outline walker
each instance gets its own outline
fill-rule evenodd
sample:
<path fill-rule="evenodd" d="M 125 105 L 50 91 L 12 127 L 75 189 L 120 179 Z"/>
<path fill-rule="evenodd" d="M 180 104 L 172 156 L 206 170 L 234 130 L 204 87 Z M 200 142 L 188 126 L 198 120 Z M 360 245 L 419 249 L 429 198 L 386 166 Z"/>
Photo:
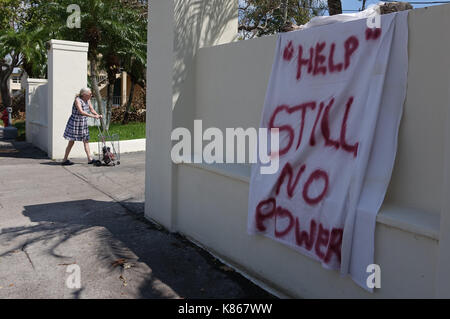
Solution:
<path fill-rule="evenodd" d="M 107 166 L 111 166 L 120 165 L 120 152 L 119 135 L 115 133 L 111 135 L 107 129 L 101 130 L 100 125 L 100 120 L 97 119 L 96 123 L 99 132 L 98 137 L 98 155 L 99 159 L 95 162 L 95 166 L 103 166 L 102 162 Z M 102 126 L 105 128 L 105 125 Z"/>

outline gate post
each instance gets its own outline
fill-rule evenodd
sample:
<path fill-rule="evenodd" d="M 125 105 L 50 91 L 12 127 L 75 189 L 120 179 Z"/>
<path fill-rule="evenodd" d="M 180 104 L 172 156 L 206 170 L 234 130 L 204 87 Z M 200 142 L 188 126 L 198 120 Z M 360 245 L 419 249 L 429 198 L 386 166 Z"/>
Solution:
<path fill-rule="evenodd" d="M 63 159 L 67 143 L 63 136 L 64 130 L 68 119 L 71 113 L 73 101 L 80 89 L 87 86 L 87 61 L 88 43 L 58 40 L 49 40 L 48 65 L 48 100 L 49 104 L 48 125 L 48 156 L 52 159 Z"/>

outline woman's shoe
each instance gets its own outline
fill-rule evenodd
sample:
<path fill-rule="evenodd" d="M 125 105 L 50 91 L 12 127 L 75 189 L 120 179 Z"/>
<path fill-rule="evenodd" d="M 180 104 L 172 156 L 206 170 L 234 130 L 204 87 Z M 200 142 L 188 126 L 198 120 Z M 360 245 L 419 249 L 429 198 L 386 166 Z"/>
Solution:
<path fill-rule="evenodd" d="M 92 160 L 88 161 L 88 164 L 94 164 L 96 162 L 93 158 Z"/>
<path fill-rule="evenodd" d="M 69 160 L 67 160 L 63 162 L 62 161 L 61 165 L 66 166 L 73 165 L 74 163 Z"/>

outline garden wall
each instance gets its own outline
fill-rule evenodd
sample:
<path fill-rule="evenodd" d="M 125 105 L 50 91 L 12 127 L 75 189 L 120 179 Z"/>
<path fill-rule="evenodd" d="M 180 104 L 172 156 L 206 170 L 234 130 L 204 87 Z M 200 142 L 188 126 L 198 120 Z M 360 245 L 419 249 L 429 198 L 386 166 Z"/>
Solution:
<path fill-rule="evenodd" d="M 28 78 L 26 84 L 26 141 L 33 144 L 42 150 L 48 153 L 48 109 L 49 105 L 48 100 L 48 81 L 44 79 L 36 79 Z"/>
<path fill-rule="evenodd" d="M 49 41 L 48 62 L 48 80 L 32 79 L 27 79 L 26 116 L 26 131 L 27 141 L 33 144 L 47 153 L 50 158 L 55 159 L 59 159 L 63 158 L 67 142 L 63 137 L 65 126 L 72 111 L 72 106 L 74 98 L 81 88 L 86 87 L 87 79 L 87 56 L 88 44 L 79 42 L 56 40 Z M 83 149 L 82 145 L 75 145 L 72 152 L 73 157 L 80 153 Z"/>
<path fill-rule="evenodd" d="M 180 232 L 244 274 L 278 295 L 294 297 L 417 298 L 450 297 L 450 278 L 446 271 L 450 268 L 450 204 L 447 198 L 450 191 L 450 148 L 449 113 L 450 61 L 446 53 L 450 51 L 449 35 L 441 31 L 450 29 L 450 4 L 409 11 L 409 63 L 407 96 L 399 136 L 398 152 L 392 178 L 385 201 L 377 218 L 375 250 L 375 262 L 381 266 L 381 288 L 371 294 L 357 286 L 349 277 L 341 278 L 338 272 L 323 269 L 320 264 L 275 241 L 259 236 L 248 236 L 247 231 L 247 211 L 250 171 L 248 166 L 224 164 L 219 165 L 191 164 L 169 165 L 171 143 L 167 134 L 152 147 L 153 152 L 147 151 L 147 164 L 154 170 L 160 169 L 164 172 L 155 180 L 147 169 L 146 189 L 146 216 L 173 231 Z M 257 39 L 199 49 L 192 64 L 194 82 L 189 84 L 191 97 L 184 100 L 178 99 L 178 107 L 188 112 L 187 119 L 203 119 L 203 128 L 259 127 L 266 89 L 271 70 L 276 42 L 275 35 Z M 159 104 L 149 104 L 153 116 L 147 119 L 147 131 L 155 122 L 167 120 L 166 108 L 171 107 L 170 102 L 162 99 Z M 150 65 L 149 82 L 157 82 L 164 74 L 153 72 Z M 167 190 L 158 197 L 150 196 L 160 184 Z M 164 160 L 167 164 L 151 163 L 156 156 Z M 153 48 L 162 43 L 155 41 L 148 50 Z M 170 128 L 181 126 L 173 120 Z M 147 95 L 156 94 L 150 86 Z M 165 49 L 171 50 L 170 42 Z"/>

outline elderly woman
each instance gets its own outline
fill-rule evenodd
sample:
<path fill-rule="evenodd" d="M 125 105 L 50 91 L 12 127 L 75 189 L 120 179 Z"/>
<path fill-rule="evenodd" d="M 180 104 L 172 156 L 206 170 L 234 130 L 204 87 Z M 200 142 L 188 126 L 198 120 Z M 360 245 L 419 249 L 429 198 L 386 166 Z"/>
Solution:
<path fill-rule="evenodd" d="M 85 150 L 88 160 L 88 164 L 92 164 L 95 162 L 90 155 L 89 140 L 89 131 L 87 121 L 87 117 L 91 117 L 97 119 L 103 117 L 97 113 L 92 106 L 91 99 L 92 94 L 90 89 L 86 88 L 82 88 L 76 97 L 72 107 L 72 113 L 67 123 L 63 137 L 69 141 L 65 152 L 65 156 L 61 165 L 74 165 L 68 158 L 70 152 L 73 146 L 75 141 L 83 141 Z"/>

